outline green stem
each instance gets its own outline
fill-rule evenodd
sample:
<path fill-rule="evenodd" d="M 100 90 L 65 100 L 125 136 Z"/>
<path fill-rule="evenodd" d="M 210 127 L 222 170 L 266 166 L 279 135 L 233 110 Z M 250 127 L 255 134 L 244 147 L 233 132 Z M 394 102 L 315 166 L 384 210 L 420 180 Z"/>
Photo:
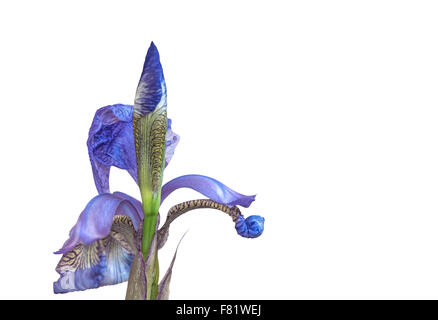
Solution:
<path fill-rule="evenodd" d="M 146 258 L 156 230 L 157 224 L 157 220 L 160 202 L 161 196 L 161 190 L 155 193 L 150 192 L 148 186 L 143 186 L 140 182 L 140 187 L 144 216 L 143 230 L 142 239 L 142 252 L 145 258 Z"/>
<path fill-rule="evenodd" d="M 142 248 L 142 252 L 145 258 L 147 255 L 148 251 L 153 239 L 156 227 L 157 219 L 157 215 L 148 215 L 150 216 L 145 215 L 145 217 L 143 227 Z"/>

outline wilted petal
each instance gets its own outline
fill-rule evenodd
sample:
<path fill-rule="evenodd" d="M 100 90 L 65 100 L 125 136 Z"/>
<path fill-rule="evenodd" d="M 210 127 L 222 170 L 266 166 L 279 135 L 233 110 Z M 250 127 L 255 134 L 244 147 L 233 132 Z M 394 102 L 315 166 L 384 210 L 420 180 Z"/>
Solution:
<path fill-rule="evenodd" d="M 65 253 L 58 264 L 56 270 L 60 275 L 60 279 L 54 283 L 54 293 L 65 293 L 80 290 L 95 288 L 102 286 L 115 284 L 126 281 L 128 277 L 135 250 L 134 243 L 134 236 L 135 230 L 130 218 L 126 216 L 121 216 L 117 215 L 114 219 L 110 234 L 103 239 L 95 241 L 88 245 L 82 244 L 77 244 L 72 250 Z"/>
<path fill-rule="evenodd" d="M 115 166 L 121 169 L 127 170 L 135 180 L 137 175 L 132 120 L 133 107 L 129 105 L 116 104 L 100 108 L 95 115 L 89 133 L 87 144 L 88 150 L 93 172 L 95 183 L 99 193 L 109 193 L 109 172 L 111 166 Z"/>
<path fill-rule="evenodd" d="M 225 204 L 229 206 L 239 205 L 245 207 L 249 207 L 251 203 L 255 200 L 255 195 L 249 196 L 243 195 L 231 189 L 215 179 L 206 176 L 198 175 L 184 175 L 186 176 L 181 176 L 170 181 L 163 186 L 161 192 L 161 202 L 171 193 L 177 189 L 182 188 L 190 188 L 217 202 Z"/>
<path fill-rule="evenodd" d="M 137 166 L 134 142 L 132 118 L 133 112 L 133 105 L 116 104 L 103 107 L 96 111 L 89 133 L 87 144 L 90 160 L 92 167 L 95 184 L 99 193 L 109 193 L 109 177 L 111 165 L 121 169 L 126 170 L 136 182 L 137 180 Z M 171 130 L 171 120 L 168 118 L 168 129 L 166 135 L 166 167 L 173 155 L 175 149 L 180 139 L 178 135 Z"/>
<path fill-rule="evenodd" d="M 62 248 L 54 254 L 66 253 L 74 248 L 77 244 L 81 243 L 87 245 L 97 240 L 103 239 L 110 233 L 114 215 L 121 215 L 128 216 L 132 221 L 133 225 L 136 230 L 143 219 L 143 212 L 141 204 L 138 200 L 120 192 L 112 194 L 102 194 L 97 196 L 90 201 L 79 217 L 75 226 L 71 229 L 69 238 L 64 244 Z"/>
<path fill-rule="evenodd" d="M 264 221 L 265 221 L 263 217 L 256 215 L 252 215 L 254 216 L 250 216 L 245 219 L 243 216 L 239 216 L 236 222 L 235 228 L 236 228 L 237 233 L 243 237 L 250 238 L 254 238 L 258 237 L 263 233 L 264 229 Z"/>

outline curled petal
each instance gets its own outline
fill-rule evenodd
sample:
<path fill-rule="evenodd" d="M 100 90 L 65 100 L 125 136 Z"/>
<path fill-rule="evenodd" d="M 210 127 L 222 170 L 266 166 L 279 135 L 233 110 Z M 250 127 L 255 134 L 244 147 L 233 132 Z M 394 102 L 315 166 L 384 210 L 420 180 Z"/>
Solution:
<path fill-rule="evenodd" d="M 54 283 L 54 293 L 65 293 L 80 290 L 95 288 L 102 286 L 115 284 L 126 281 L 129 275 L 131 265 L 134 257 L 135 247 L 134 241 L 135 231 L 134 227 L 130 218 L 126 216 L 115 216 L 110 234 L 103 239 L 95 241 L 88 245 L 82 244 L 78 244 L 74 248 L 63 255 L 55 270 L 60 274 L 59 280 Z"/>
<path fill-rule="evenodd" d="M 141 204 L 138 200 L 120 192 L 112 194 L 102 194 L 97 196 L 90 201 L 79 217 L 75 226 L 71 229 L 69 238 L 64 244 L 62 248 L 54 254 L 63 254 L 69 252 L 79 243 L 87 245 L 97 240 L 105 238 L 111 231 L 114 215 L 121 215 L 128 216 L 132 221 L 133 226 L 137 230 L 140 223 L 143 219 L 143 212 Z"/>
<path fill-rule="evenodd" d="M 248 238 L 254 238 L 259 236 L 262 234 L 264 226 L 264 218 L 259 216 L 250 216 L 246 220 L 237 206 L 230 207 L 221 203 L 216 202 L 210 199 L 200 199 L 198 200 L 193 200 L 184 202 L 171 207 L 167 215 L 167 218 L 165 222 L 158 232 L 158 248 L 161 249 L 166 242 L 169 235 L 169 229 L 172 222 L 177 218 L 187 212 L 198 209 L 207 208 L 218 210 L 223 212 L 230 216 L 235 224 L 235 228 L 239 235 Z"/>
<path fill-rule="evenodd" d="M 250 238 L 254 238 L 258 237 L 263 233 L 264 227 L 264 218 L 260 216 L 256 215 L 252 215 L 254 216 L 250 216 L 245 219 L 243 216 L 239 216 L 236 222 L 236 223 L 235 227 L 238 234 L 243 237 Z"/>
<path fill-rule="evenodd" d="M 249 207 L 251 203 L 255 200 L 255 195 L 247 196 L 248 195 L 243 195 L 231 189 L 215 179 L 206 176 L 198 175 L 184 175 L 186 176 L 181 176 L 170 181 L 163 186 L 161 192 L 161 203 L 170 194 L 177 189 L 182 188 L 190 188 L 202 194 L 212 200 L 230 206 L 239 205 L 245 207 Z"/>
<path fill-rule="evenodd" d="M 161 249 L 167 241 L 169 234 L 169 228 L 172 222 L 183 214 L 193 210 L 206 208 L 218 210 L 223 212 L 230 216 L 235 223 L 241 215 L 240 209 L 236 206 L 230 207 L 224 204 L 216 202 L 210 199 L 201 199 L 197 200 L 193 200 L 184 202 L 176 205 L 169 209 L 165 223 L 158 231 L 158 248 Z"/>
<path fill-rule="evenodd" d="M 109 193 L 109 177 L 111 165 L 127 171 L 136 182 L 137 180 L 137 166 L 134 142 L 132 118 L 133 119 L 133 105 L 116 104 L 103 107 L 96 111 L 89 133 L 87 144 L 91 164 L 96 187 L 99 193 Z M 168 164 L 180 139 L 178 135 L 171 130 L 171 123 L 169 118 L 168 129 L 166 135 L 166 165 Z"/>

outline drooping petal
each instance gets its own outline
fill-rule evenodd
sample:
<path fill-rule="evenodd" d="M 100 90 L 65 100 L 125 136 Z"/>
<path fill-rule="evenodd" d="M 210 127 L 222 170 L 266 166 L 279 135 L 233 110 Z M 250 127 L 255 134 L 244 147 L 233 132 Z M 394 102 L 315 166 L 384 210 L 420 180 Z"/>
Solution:
<path fill-rule="evenodd" d="M 243 237 L 250 238 L 256 238 L 260 236 L 263 232 L 264 230 L 264 223 L 265 219 L 262 217 L 257 215 L 253 215 L 246 218 L 246 220 L 243 216 L 239 216 L 236 222 L 236 223 L 235 227 L 238 234 Z"/>
<path fill-rule="evenodd" d="M 128 172 L 135 181 L 137 181 L 137 167 L 132 123 L 133 109 L 132 105 L 116 104 L 103 107 L 96 111 L 89 133 L 87 144 L 91 164 L 96 187 L 99 193 L 109 193 L 109 176 L 111 166 L 115 166 Z M 171 120 L 168 118 L 168 129 L 166 135 L 166 166 L 170 161 L 180 138 L 178 135 L 171 130 Z"/>
<path fill-rule="evenodd" d="M 200 199 L 196 200 L 191 200 L 172 206 L 168 212 L 167 217 L 165 222 L 158 232 L 158 248 L 161 249 L 167 241 L 169 234 L 169 228 L 171 224 L 174 220 L 182 215 L 187 212 L 198 209 L 202 209 L 206 208 L 213 209 L 224 212 L 232 218 L 233 222 L 237 222 L 238 218 L 242 216 L 240 209 L 236 206 L 231 207 L 221 203 L 219 203 L 210 199 Z"/>
<path fill-rule="evenodd" d="M 104 107 L 97 110 L 90 128 L 87 145 L 95 183 L 99 193 L 109 193 L 109 174 L 111 166 L 115 166 L 121 169 L 127 170 L 134 179 L 136 179 L 136 164 L 133 134 L 132 119 L 133 106 L 127 105 L 117 104 Z"/>
<path fill-rule="evenodd" d="M 56 267 L 56 271 L 60 274 L 60 278 L 55 282 L 53 287 L 55 293 L 65 293 L 80 290 L 95 288 L 102 286 L 115 284 L 127 281 L 135 250 L 134 243 L 135 230 L 130 217 L 118 215 L 114 217 L 110 234 L 104 238 L 93 242 L 87 245 L 80 243 L 76 245 L 73 249 L 65 253 Z"/>
<path fill-rule="evenodd" d="M 198 209 L 202 209 L 206 208 L 218 210 L 223 212 L 230 216 L 235 224 L 236 231 L 240 236 L 248 238 L 256 238 L 262 234 L 264 226 L 264 218 L 260 216 L 250 216 L 246 220 L 237 206 L 230 207 L 224 204 L 208 199 L 200 199 L 198 200 L 191 200 L 175 205 L 169 209 L 166 220 L 162 227 L 158 231 L 158 248 L 161 249 L 165 244 L 169 236 L 169 229 L 172 222 L 179 217 L 187 212 Z"/>
<path fill-rule="evenodd" d="M 170 194 L 177 189 L 182 188 L 190 188 L 202 194 L 212 200 L 230 206 L 239 205 L 245 207 L 249 207 L 251 203 L 255 200 L 255 195 L 247 196 L 248 195 L 243 195 L 231 189 L 215 179 L 201 175 L 184 175 L 170 181 L 163 186 L 161 192 L 161 202 Z"/>
<path fill-rule="evenodd" d="M 54 254 L 63 254 L 69 252 L 79 243 L 87 245 L 97 240 L 105 238 L 111 231 L 111 227 L 113 223 L 113 219 L 115 215 L 122 215 L 127 216 L 131 219 L 135 229 L 137 230 L 140 223 L 143 219 L 143 212 L 141 204 L 138 200 L 120 192 L 112 194 L 102 194 L 97 196 L 90 201 L 79 217 L 75 226 L 71 229 L 69 238 L 64 244 L 62 248 Z"/>

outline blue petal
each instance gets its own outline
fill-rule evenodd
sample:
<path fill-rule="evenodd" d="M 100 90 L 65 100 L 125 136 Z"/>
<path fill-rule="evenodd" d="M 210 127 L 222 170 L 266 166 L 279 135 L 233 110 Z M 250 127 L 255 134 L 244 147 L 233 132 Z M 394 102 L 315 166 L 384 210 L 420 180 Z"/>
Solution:
<path fill-rule="evenodd" d="M 60 278 L 54 284 L 54 293 L 63 293 L 80 290 L 95 288 L 102 286 L 116 284 L 126 281 L 129 277 L 130 268 L 133 260 L 136 249 L 135 240 L 135 230 L 133 225 L 131 219 L 125 216 L 115 216 L 110 234 L 103 239 L 98 240 L 88 245 L 82 244 L 78 244 L 71 250 L 65 253 L 56 267 L 56 271 L 60 274 Z"/>
<path fill-rule="evenodd" d="M 166 105 L 166 87 L 162 67 L 160 61 L 160 57 L 157 49 L 153 42 L 152 42 L 148 50 L 144 64 L 143 69 L 137 89 L 134 106 L 134 112 L 141 117 L 154 111 L 157 106 L 161 105 Z"/>
<path fill-rule="evenodd" d="M 122 246 L 112 244 L 108 249 L 106 254 L 105 267 L 102 271 L 102 278 L 99 284 L 99 286 L 111 285 L 123 282 L 128 280 L 131 265 L 134 258 L 134 251 L 128 250 Z"/>
<path fill-rule="evenodd" d="M 116 104 L 100 108 L 95 115 L 89 133 L 87 145 L 96 187 L 99 193 L 109 193 L 109 174 L 111 166 L 115 166 L 121 169 L 127 170 L 135 180 L 137 176 L 135 149 L 133 136 L 132 117 L 133 107 L 129 105 Z"/>
<path fill-rule="evenodd" d="M 133 105 L 114 104 L 98 109 L 95 115 L 90 130 L 87 145 L 95 183 L 97 189 L 99 193 L 106 193 L 110 192 L 109 185 L 109 175 L 111 166 L 115 166 L 123 170 L 127 170 L 133 179 L 137 181 L 137 168 L 132 123 L 133 109 Z M 166 135 L 166 165 L 168 164 L 180 139 L 178 135 L 174 133 L 169 125 Z M 171 121 L 167 123 L 171 124 Z"/>
<path fill-rule="evenodd" d="M 231 189 L 215 179 L 206 176 L 198 175 L 185 175 L 174 179 L 164 185 L 161 192 L 161 203 L 171 193 L 177 189 L 182 188 L 190 188 L 217 202 L 225 204 L 229 206 L 239 205 L 245 207 L 249 207 L 251 203 L 255 200 L 255 195 L 249 196 L 243 195 Z"/>
<path fill-rule="evenodd" d="M 90 201 L 79 217 L 77 222 L 70 232 L 69 238 L 64 244 L 62 248 L 54 254 L 66 253 L 72 250 L 77 244 L 81 243 L 87 245 L 97 240 L 102 239 L 110 233 L 113 221 L 114 215 L 123 215 L 130 218 L 136 230 L 143 219 L 144 215 L 141 203 L 137 200 L 127 195 L 120 192 L 112 194 L 102 194 L 97 196 Z"/>
<path fill-rule="evenodd" d="M 246 218 L 246 219 L 242 216 L 241 216 L 237 219 L 235 227 L 238 234 L 243 237 L 250 238 L 255 238 L 259 236 L 263 233 L 264 227 L 264 218 L 260 216 L 254 215 Z"/>
<path fill-rule="evenodd" d="M 70 271 L 60 272 L 61 277 L 55 282 L 53 284 L 54 293 L 66 293 L 75 291 L 82 290 L 90 289 L 99 287 L 99 284 L 103 278 L 102 271 L 105 267 L 105 257 L 99 259 L 97 264 L 86 268 L 74 271 Z"/>

